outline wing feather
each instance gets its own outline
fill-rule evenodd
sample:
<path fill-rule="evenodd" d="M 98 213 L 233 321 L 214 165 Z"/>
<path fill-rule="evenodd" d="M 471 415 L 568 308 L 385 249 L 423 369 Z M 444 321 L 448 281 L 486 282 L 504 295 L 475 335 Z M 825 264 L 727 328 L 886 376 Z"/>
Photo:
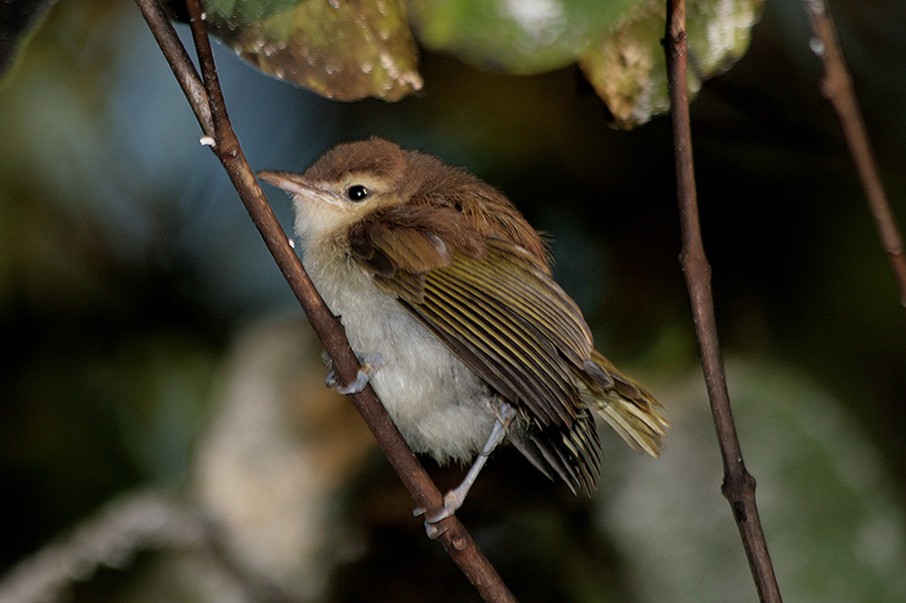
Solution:
<path fill-rule="evenodd" d="M 497 390 L 504 394 L 542 427 L 550 424 L 571 426 L 575 423 L 580 399 L 575 374 L 593 351 L 591 336 L 578 308 L 534 258 L 517 245 L 497 239 L 484 240 L 486 252 L 478 258 L 456 250 L 445 265 L 437 266 L 438 255 L 432 256 L 432 269 L 414 275 L 402 266 L 411 267 L 410 240 L 428 241 L 435 238 L 419 234 L 401 236 L 393 245 L 385 244 L 386 237 L 374 237 L 373 244 L 377 252 L 369 257 L 386 259 L 397 268 L 389 274 L 384 270 L 375 273 L 377 282 L 392 292 Z M 400 253 L 404 258 L 400 263 L 395 260 Z"/>
<path fill-rule="evenodd" d="M 490 296 L 487 290 L 478 288 L 468 281 L 453 279 L 444 269 L 426 278 L 425 305 L 433 305 L 443 299 L 456 296 L 458 304 L 454 309 L 470 316 L 472 320 L 487 325 L 485 336 L 498 343 L 512 363 L 512 370 L 527 374 L 528 381 L 544 389 L 543 399 L 551 401 L 550 408 L 540 406 L 536 411 L 547 416 L 548 421 L 569 424 L 573 420 L 574 411 L 562 402 L 577 394 L 574 378 L 558 357 L 558 349 L 549 341 L 544 339 L 532 325 Z M 442 305 L 434 309 L 439 313 L 445 311 Z M 550 412 L 551 408 L 557 412 L 555 417 Z M 430 294 L 436 290 L 437 296 Z M 536 397 L 540 392 L 534 391 Z"/>
<path fill-rule="evenodd" d="M 446 267 L 445 271 L 453 273 L 487 291 L 491 291 L 510 307 L 518 311 L 522 318 L 542 330 L 545 336 L 562 344 L 564 350 L 574 353 L 578 362 L 580 357 L 584 359 L 593 347 L 592 338 L 579 309 L 536 260 L 520 247 L 500 240 L 489 240 L 487 255 L 482 259 L 465 258 Z M 505 266 L 505 271 L 498 267 Z"/>
<path fill-rule="evenodd" d="M 516 244 L 488 235 L 477 240 L 445 234 L 442 223 L 420 224 L 418 215 L 409 211 L 404 220 L 394 223 L 385 215 L 380 226 L 363 227 L 355 231 L 351 247 L 355 261 L 372 273 L 376 283 L 393 294 L 455 353 L 528 420 L 529 430 L 514 440 L 521 451 L 537 465 L 552 468 L 574 491 L 591 492 L 600 472 L 600 446 L 590 409 L 581 401 L 585 364 L 594 352 L 591 334 L 575 302 L 555 283 L 544 260 Z"/>

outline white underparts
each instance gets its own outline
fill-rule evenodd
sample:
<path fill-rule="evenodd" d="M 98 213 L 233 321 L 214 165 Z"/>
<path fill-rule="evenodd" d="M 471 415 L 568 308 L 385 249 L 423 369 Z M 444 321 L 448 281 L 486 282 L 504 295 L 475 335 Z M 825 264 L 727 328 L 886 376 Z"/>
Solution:
<path fill-rule="evenodd" d="M 384 361 L 371 383 L 400 432 L 415 452 L 427 452 L 442 463 L 452 459 L 468 462 L 481 450 L 491 431 L 496 416 L 489 387 L 391 295 L 381 290 L 364 270 L 341 253 L 320 253 L 317 244 L 303 252 L 303 262 L 312 279 L 331 311 L 340 317 L 352 346 L 357 353 L 380 356 Z"/>

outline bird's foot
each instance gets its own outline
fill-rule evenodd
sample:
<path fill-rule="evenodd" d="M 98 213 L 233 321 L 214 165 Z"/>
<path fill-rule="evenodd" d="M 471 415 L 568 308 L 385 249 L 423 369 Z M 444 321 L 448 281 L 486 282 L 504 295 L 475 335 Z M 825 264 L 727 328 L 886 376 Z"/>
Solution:
<path fill-rule="evenodd" d="M 345 385 L 340 383 L 333 369 L 330 369 L 325 380 L 326 385 L 343 395 L 348 395 L 360 393 L 367 385 L 378 371 L 383 365 L 383 360 L 380 354 L 375 355 L 355 353 L 360 365 L 355 379 Z M 328 357 L 327 362 L 328 366 L 333 366 Z"/>
<path fill-rule="evenodd" d="M 510 424 L 515 416 L 515 410 L 509 403 L 503 403 L 499 407 L 495 421 L 488 439 L 462 482 L 455 488 L 446 493 L 443 500 L 443 506 L 440 510 L 425 518 L 425 529 L 430 538 L 435 539 L 441 535 L 445 530 L 438 524 L 455 513 L 463 504 L 467 495 L 491 453 L 505 437 Z M 417 507 L 414 511 L 415 516 L 426 514 L 426 509 Z"/>
<path fill-rule="evenodd" d="M 421 506 L 413 510 L 413 516 L 426 515 L 424 522 L 426 533 L 430 539 L 436 539 L 447 530 L 438 524 L 442 521 L 454 515 L 457 510 L 461 507 L 465 499 L 468 489 L 463 489 L 461 484 L 461 486 L 446 493 L 443 500 L 443 505 L 441 509 L 427 516 L 427 510 Z"/>

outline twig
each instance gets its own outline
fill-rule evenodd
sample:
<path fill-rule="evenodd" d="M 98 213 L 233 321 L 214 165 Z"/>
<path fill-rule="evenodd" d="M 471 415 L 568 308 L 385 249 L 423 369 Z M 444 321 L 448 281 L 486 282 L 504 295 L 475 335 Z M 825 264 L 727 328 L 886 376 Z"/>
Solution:
<path fill-rule="evenodd" d="M 326 306 L 305 271 L 265 198 L 241 149 L 228 117 L 219 84 L 199 0 L 189 0 L 190 23 L 203 75 L 199 78 L 169 23 L 159 21 L 162 14 L 155 0 L 136 0 L 186 94 L 215 154 L 222 163 L 259 232 L 333 362 L 334 369 L 341 382 L 351 382 L 360 368 L 342 327 Z M 351 399 L 418 507 L 427 508 L 429 514 L 442 508 L 442 496 L 395 427 L 372 388 L 368 387 Z M 516 600 L 458 519 L 453 515 L 437 525 L 441 532 L 436 538 L 486 601 L 503 602 Z M 203 81 L 202 95 L 193 83 Z M 210 113 L 210 129 L 205 118 Z M 207 109 L 196 107 L 198 103 L 206 105 Z M 184 82 L 189 81 L 190 92 Z"/>
<path fill-rule="evenodd" d="M 724 467 L 723 493 L 729 502 L 740 533 L 759 597 L 762 602 L 779 603 L 781 598 L 760 522 L 755 496 L 755 480 L 746 470 L 734 423 L 718 340 L 710 280 L 711 272 L 703 247 L 698 215 L 687 92 L 687 62 L 685 0 L 667 0 L 667 23 L 665 45 L 672 118 L 678 199 L 682 236 L 681 264 L 689 292 L 696 334 L 699 344 L 701 361 Z"/>
<path fill-rule="evenodd" d="M 875 220 L 882 246 L 887 254 L 900 291 L 900 302 L 906 307 L 906 257 L 904 253 L 902 239 L 882 184 L 864 122 L 831 16 L 823 0 L 802 0 L 818 42 L 814 50 L 822 59 L 825 71 L 821 89 L 835 111 L 864 189 L 870 210 Z"/>

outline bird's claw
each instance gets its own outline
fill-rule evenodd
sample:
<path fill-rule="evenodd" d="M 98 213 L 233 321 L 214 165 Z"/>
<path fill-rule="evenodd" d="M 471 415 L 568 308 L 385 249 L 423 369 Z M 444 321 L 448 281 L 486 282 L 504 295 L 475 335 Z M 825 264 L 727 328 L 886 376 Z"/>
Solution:
<path fill-rule="evenodd" d="M 451 490 L 445 495 L 442 508 L 429 516 L 427 514 L 427 509 L 423 507 L 418 507 L 413 510 L 413 516 L 426 515 L 424 523 L 426 532 L 429 538 L 436 539 L 448 530 L 447 528 L 437 524 L 448 518 L 452 517 L 461 506 L 463 501 L 457 490 Z"/>
<path fill-rule="evenodd" d="M 350 395 L 360 393 L 368 384 L 383 365 L 383 361 L 380 355 L 371 356 L 357 353 L 356 355 L 360 363 L 360 366 L 355 379 L 347 384 L 340 384 L 335 372 L 333 369 L 329 371 L 325 381 L 326 385 L 343 395 Z"/>

